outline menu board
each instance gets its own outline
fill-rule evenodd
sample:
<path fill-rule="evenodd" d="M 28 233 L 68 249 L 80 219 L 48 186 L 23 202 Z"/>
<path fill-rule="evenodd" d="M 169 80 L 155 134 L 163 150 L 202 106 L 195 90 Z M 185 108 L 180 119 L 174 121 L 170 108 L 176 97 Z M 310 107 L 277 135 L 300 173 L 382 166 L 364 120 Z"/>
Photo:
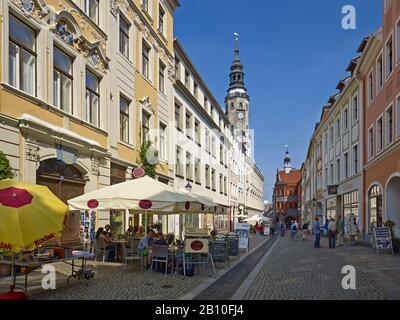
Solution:
<path fill-rule="evenodd" d="M 236 226 L 235 232 L 238 234 L 239 238 L 239 248 L 242 249 L 246 249 L 247 251 L 249 244 L 249 238 L 250 226 L 249 224 L 241 223 L 237 223 Z"/>
<path fill-rule="evenodd" d="M 393 250 L 392 240 L 391 238 L 390 229 L 386 227 L 376 227 L 374 230 L 375 234 L 375 238 L 376 246 L 377 251 L 382 250 Z"/>
<path fill-rule="evenodd" d="M 211 248 L 211 252 L 214 262 L 225 262 L 227 259 L 227 242 L 223 241 L 213 241 Z"/>
<path fill-rule="evenodd" d="M 228 242 L 229 252 L 229 256 L 237 257 L 239 254 L 239 239 L 236 235 L 234 236 L 228 236 Z"/>

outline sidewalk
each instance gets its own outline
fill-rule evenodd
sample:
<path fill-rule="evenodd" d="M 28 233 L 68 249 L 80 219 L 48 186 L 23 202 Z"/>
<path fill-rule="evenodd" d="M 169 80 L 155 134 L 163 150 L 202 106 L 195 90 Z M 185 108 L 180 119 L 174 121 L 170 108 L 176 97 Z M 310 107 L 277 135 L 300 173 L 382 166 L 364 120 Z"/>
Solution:
<path fill-rule="evenodd" d="M 213 279 L 201 272 L 192 277 L 187 277 L 183 279 L 174 275 L 168 275 L 164 279 L 164 274 L 147 272 L 141 273 L 137 262 L 134 266 L 128 266 L 126 273 L 121 272 L 121 265 L 109 263 L 99 263 L 89 262 L 90 267 L 96 272 L 95 277 L 89 281 L 83 280 L 79 281 L 72 278 L 68 286 L 66 280 L 70 272 L 70 267 L 64 264 L 55 264 L 57 272 L 57 289 L 50 291 L 44 291 L 41 286 L 41 280 L 43 276 L 39 270 L 29 275 L 29 287 L 30 299 L 37 300 L 90 300 L 94 299 L 99 300 L 125 300 L 162 299 L 173 300 L 181 298 L 205 282 Z M 250 239 L 250 250 L 266 240 L 267 237 L 259 236 L 252 236 Z M 230 265 L 217 263 L 216 268 L 218 273 L 225 269 L 229 268 L 238 258 L 231 257 L 230 261 Z M 4 292 L 8 290 L 10 281 L 6 278 L 0 279 L 0 292 Z M 20 276 L 19 282 L 24 282 Z M 241 257 L 246 253 L 241 252 Z"/>

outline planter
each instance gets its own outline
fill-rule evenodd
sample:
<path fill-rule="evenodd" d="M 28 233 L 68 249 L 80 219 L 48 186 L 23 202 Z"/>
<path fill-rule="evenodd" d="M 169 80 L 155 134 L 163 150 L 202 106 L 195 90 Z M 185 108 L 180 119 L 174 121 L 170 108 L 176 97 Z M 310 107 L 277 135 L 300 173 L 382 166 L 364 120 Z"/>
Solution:
<path fill-rule="evenodd" d="M 10 276 L 11 274 L 11 267 L 10 265 L 2 264 L 0 262 L 0 276 Z"/>

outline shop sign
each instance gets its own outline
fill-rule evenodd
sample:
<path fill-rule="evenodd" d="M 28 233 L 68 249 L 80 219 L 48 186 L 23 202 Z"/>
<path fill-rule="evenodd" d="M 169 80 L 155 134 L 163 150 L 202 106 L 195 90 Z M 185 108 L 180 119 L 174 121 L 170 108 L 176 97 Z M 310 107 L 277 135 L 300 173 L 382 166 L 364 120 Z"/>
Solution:
<path fill-rule="evenodd" d="M 141 200 L 139 203 L 140 208 L 146 210 L 147 210 L 152 208 L 152 201 L 148 200 Z"/>
<path fill-rule="evenodd" d="M 330 185 L 332 186 L 328 186 L 328 195 L 337 195 L 338 193 L 338 186 Z"/>

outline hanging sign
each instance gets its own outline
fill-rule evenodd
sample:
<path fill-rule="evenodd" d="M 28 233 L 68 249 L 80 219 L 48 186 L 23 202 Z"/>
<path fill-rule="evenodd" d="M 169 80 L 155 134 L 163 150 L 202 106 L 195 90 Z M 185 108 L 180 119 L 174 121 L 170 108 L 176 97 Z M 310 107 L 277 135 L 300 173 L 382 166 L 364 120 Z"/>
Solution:
<path fill-rule="evenodd" d="M 152 207 L 152 201 L 148 200 L 141 200 L 139 203 L 140 208 L 141 208 L 145 210 L 151 209 Z"/>
<path fill-rule="evenodd" d="M 145 172 L 143 168 L 139 167 L 137 168 L 135 168 L 132 172 L 132 177 L 137 179 L 143 177 L 145 174 Z"/>
<path fill-rule="evenodd" d="M 99 202 L 97 200 L 93 199 L 91 201 L 90 199 L 87 203 L 88 208 L 92 209 L 96 209 L 99 205 Z"/>

